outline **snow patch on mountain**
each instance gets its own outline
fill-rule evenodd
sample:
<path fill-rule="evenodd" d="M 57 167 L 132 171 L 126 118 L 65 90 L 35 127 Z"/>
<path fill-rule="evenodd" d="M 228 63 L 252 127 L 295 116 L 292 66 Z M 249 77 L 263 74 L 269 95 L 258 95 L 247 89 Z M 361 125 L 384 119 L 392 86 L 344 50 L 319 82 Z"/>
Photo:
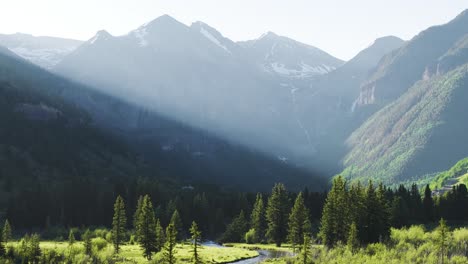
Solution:
<path fill-rule="evenodd" d="M 278 74 L 282 76 L 294 78 L 305 78 L 316 75 L 320 75 L 325 74 L 335 69 L 335 67 L 330 66 L 322 64 L 323 65 L 312 66 L 303 62 L 302 61 L 298 67 L 292 68 L 287 67 L 286 65 L 278 62 L 274 62 L 264 66 L 265 71 L 274 73 Z"/>
<path fill-rule="evenodd" d="M 18 47 L 14 48 L 10 48 L 10 50 L 19 56 L 35 64 L 47 69 L 51 68 L 61 61 L 62 58 L 73 51 L 76 48 L 52 49 L 33 49 L 22 47 Z"/>
<path fill-rule="evenodd" d="M 204 28 L 202 26 L 200 29 L 200 33 L 202 34 L 208 39 L 216 45 L 221 48 L 225 50 L 226 52 L 231 53 L 231 51 L 225 46 L 216 38 L 209 32 Z"/>
<path fill-rule="evenodd" d="M 138 43 L 140 47 L 144 47 L 149 45 L 149 43 L 146 37 L 148 35 L 147 28 L 144 26 L 143 26 L 138 29 L 134 31 L 133 32 L 134 36 L 138 39 L 139 43 Z"/>

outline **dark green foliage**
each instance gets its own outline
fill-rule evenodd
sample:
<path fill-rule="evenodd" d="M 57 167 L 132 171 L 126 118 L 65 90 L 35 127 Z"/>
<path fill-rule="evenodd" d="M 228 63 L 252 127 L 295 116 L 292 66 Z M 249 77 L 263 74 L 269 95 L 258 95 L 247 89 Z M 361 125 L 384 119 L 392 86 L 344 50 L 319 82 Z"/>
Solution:
<path fill-rule="evenodd" d="M 464 222 L 468 221 L 468 210 L 466 210 L 468 203 L 468 191 L 466 185 L 462 184 L 458 184 L 460 185 L 453 186 L 452 189 L 439 199 L 439 202 L 437 210 L 442 218 L 446 219 L 452 222 Z"/>
<path fill-rule="evenodd" d="M 120 250 L 120 247 L 123 242 L 125 238 L 127 219 L 125 208 L 125 204 L 123 198 L 120 196 L 118 196 L 114 205 L 114 215 L 112 225 L 112 240 L 114 247 L 116 253 L 118 254 Z"/>
<path fill-rule="evenodd" d="M 139 219 L 142 208 L 143 200 L 143 196 L 140 195 L 138 198 L 137 204 L 135 212 L 133 216 L 133 227 L 136 231 L 137 230 L 138 224 Z M 138 238 L 137 239 L 138 241 Z"/>
<path fill-rule="evenodd" d="M 156 221 L 154 212 L 153 205 L 149 196 L 145 195 L 142 202 L 142 206 L 140 215 L 138 218 L 137 230 L 136 231 L 139 238 L 138 241 L 143 250 L 143 256 L 149 260 L 151 260 L 153 252 L 157 251 L 156 250 Z"/>
<path fill-rule="evenodd" d="M 349 211 L 350 207 L 347 204 L 349 200 L 346 186 L 346 182 L 340 175 L 333 180 L 332 188 L 328 194 L 324 207 L 321 222 L 320 237 L 325 245 L 331 246 L 340 241 L 344 242 L 348 233 L 349 221 Z"/>
<path fill-rule="evenodd" d="M 238 216 L 233 219 L 232 221 L 228 226 L 222 238 L 222 242 L 242 242 L 244 238 L 244 234 L 248 231 L 248 223 L 245 216 L 244 211 L 241 211 Z"/>
<path fill-rule="evenodd" d="M 432 193 L 430 188 L 429 185 L 426 185 L 424 192 L 424 197 L 422 202 L 423 206 L 424 218 L 425 223 L 428 223 L 433 221 L 434 219 L 434 202 L 432 197 Z"/>
<path fill-rule="evenodd" d="M 71 228 L 69 232 L 68 241 L 69 247 L 72 247 L 76 241 L 74 233 L 74 230 L 72 229 Z"/>
<path fill-rule="evenodd" d="M 278 247 L 285 241 L 287 233 L 287 227 L 289 207 L 288 204 L 288 197 L 286 189 L 283 184 L 279 183 L 273 187 L 271 196 L 269 197 L 266 212 L 267 225 L 267 230 L 266 235 L 269 241 L 274 242 Z"/>
<path fill-rule="evenodd" d="M 157 219 L 156 224 L 156 245 L 155 243 L 156 252 L 157 252 L 161 251 L 165 243 L 165 235 L 163 227 L 162 227 L 159 219 Z"/>
<path fill-rule="evenodd" d="M 350 227 L 347 239 L 347 246 L 350 251 L 354 253 L 355 252 L 358 250 L 360 243 L 359 244 L 357 225 L 356 227 L 356 223 L 353 222 Z"/>
<path fill-rule="evenodd" d="M 255 201 L 251 215 L 250 226 L 253 231 L 252 243 L 259 243 L 263 241 L 264 240 L 266 225 L 265 212 L 265 208 L 263 200 L 263 196 L 259 193 L 258 193 Z"/>
<path fill-rule="evenodd" d="M 387 193 L 385 187 L 380 184 L 377 191 L 371 181 L 364 192 L 359 183 L 348 190 L 346 183 L 340 175 L 334 179 L 332 188 L 327 197 L 322 217 L 320 235 L 324 243 L 328 246 L 332 246 L 339 242 L 346 242 L 350 233 L 351 224 L 354 223 L 357 229 L 352 231 L 357 233 L 357 240 L 366 244 L 381 241 L 389 236 L 390 228 L 391 211 L 386 197 Z"/>
<path fill-rule="evenodd" d="M 175 247 L 176 247 L 177 239 L 177 230 L 174 225 L 174 224 L 170 223 L 166 229 L 166 240 L 163 251 L 162 258 L 163 263 L 168 264 L 175 264 L 177 260 L 175 256 L 176 252 Z"/>
<path fill-rule="evenodd" d="M 311 259 L 311 238 L 309 233 L 305 233 L 303 238 L 301 254 L 300 255 L 301 263 L 304 264 L 309 264 Z"/>
<path fill-rule="evenodd" d="M 11 240 L 12 233 L 12 229 L 10 224 L 8 220 L 5 220 L 5 222 L 2 231 L 1 235 L 4 242 L 7 243 Z"/>
<path fill-rule="evenodd" d="M 309 218 L 308 220 L 309 214 L 308 210 L 305 206 L 302 191 L 297 197 L 291 212 L 289 215 L 288 228 L 288 242 L 292 245 L 294 252 L 296 247 L 297 246 L 303 244 L 304 235 L 311 232 L 309 230 L 304 230 L 305 226 L 305 223 L 310 223 Z"/>
<path fill-rule="evenodd" d="M 192 258 L 192 263 L 195 264 L 201 264 L 202 262 L 198 251 L 201 245 L 201 232 L 198 227 L 197 223 L 193 221 L 190 230 L 191 238 L 193 247 L 192 252 L 193 253 Z"/>
<path fill-rule="evenodd" d="M 172 223 L 176 229 L 177 231 L 177 240 L 180 241 L 183 239 L 183 224 L 181 218 L 177 209 L 173 212 L 170 223 Z"/>
<path fill-rule="evenodd" d="M 373 183 L 369 182 L 366 192 L 365 201 L 365 215 L 364 222 L 362 226 L 360 226 L 363 235 L 360 240 L 364 243 L 373 243 L 378 242 L 389 235 L 389 216 L 388 207 L 385 200 L 381 189 L 379 193 L 375 190 Z"/>
<path fill-rule="evenodd" d="M 31 235 L 33 236 L 26 235 L 23 237 L 19 243 L 18 248 L 18 255 L 19 257 L 22 261 L 22 263 L 39 263 L 41 255 L 40 243 L 40 239 L 39 235 L 35 234 Z"/>
<path fill-rule="evenodd" d="M 83 245 L 85 250 L 85 254 L 89 256 L 93 255 L 92 254 L 92 248 L 91 233 L 89 229 L 87 229 L 83 235 L 82 237 L 83 239 Z"/>

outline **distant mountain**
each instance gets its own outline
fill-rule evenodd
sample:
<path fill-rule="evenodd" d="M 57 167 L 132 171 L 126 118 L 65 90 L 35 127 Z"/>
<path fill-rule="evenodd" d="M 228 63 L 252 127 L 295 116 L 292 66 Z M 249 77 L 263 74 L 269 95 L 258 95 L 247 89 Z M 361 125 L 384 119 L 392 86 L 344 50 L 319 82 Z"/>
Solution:
<path fill-rule="evenodd" d="M 360 85 L 367 77 L 369 73 L 375 68 L 382 57 L 386 54 L 402 46 L 404 41 L 396 37 L 391 36 L 378 39 L 368 47 L 359 53 L 349 61 L 328 74 L 322 75 L 309 80 L 306 88 L 297 83 L 290 83 L 291 91 L 294 97 L 295 105 L 295 112 L 294 117 L 304 128 L 315 148 L 323 164 L 329 164 L 328 167 L 335 169 L 329 173 L 336 173 L 339 171 L 340 161 L 346 152 L 344 144 L 347 137 L 365 120 L 360 113 L 353 113 L 353 104 L 359 93 Z"/>
<path fill-rule="evenodd" d="M 247 146 L 256 148 L 263 152 L 313 169 L 314 165 L 310 163 L 315 153 L 303 128 L 293 117 L 295 105 L 291 93 L 290 83 L 306 89 L 309 82 L 309 77 L 328 72 L 341 65 L 341 61 L 317 49 L 286 38 L 270 34 L 258 40 L 241 43 L 236 43 L 224 37 L 218 31 L 202 22 L 197 22 L 188 27 L 169 16 L 165 15 L 145 24 L 123 36 L 113 36 L 103 30 L 63 59 L 53 70 L 77 81 L 85 82 L 105 93 L 120 97 L 130 102 L 143 105 L 163 115 Z M 303 73 L 290 75 L 271 70 L 272 64 L 292 72 L 295 68 Z"/>
<path fill-rule="evenodd" d="M 468 9 L 448 23 L 443 25 L 431 27 L 420 33 L 402 47 L 387 55 L 379 64 L 372 74 L 361 87 L 361 91 L 356 103 L 357 107 L 372 105 L 375 107 L 381 107 L 402 95 L 406 91 L 417 81 L 423 78 L 427 70 L 432 71 L 428 67 L 437 65 L 437 60 L 442 56 L 459 40 L 468 33 Z"/>
<path fill-rule="evenodd" d="M 466 148 L 468 141 L 466 134 L 466 108 L 468 80 L 468 11 L 465 11 L 447 24 L 430 28 L 424 31 L 400 48 L 386 56 L 363 86 L 359 97 L 356 103 L 357 111 L 370 107 L 382 109 L 374 114 L 348 138 L 349 151 L 344 160 L 345 169 L 343 174 L 353 180 L 377 179 L 389 184 L 396 184 L 411 180 L 430 182 L 432 175 L 447 168 L 468 155 Z"/>
<path fill-rule="evenodd" d="M 272 32 L 268 32 L 257 39 L 238 43 L 247 50 L 247 56 L 252 59 L 259 69 L 269 73 L 280 77 L 293 78 L 307 78 L 328 73 L 332 71 L 344 63 L 340 60 L 317 48 L 301 43 L 283 36 L 279 36 Z"/>
<path fill-rule="evenodd" d="M 4 48 L 0 48 L 0 85 L 3 99 L 0 103 L 4 124 L 0 130 L 3 140 L 0 145 L 17 150 L 22 159 L 26 157 L 34 166 L 30 168 L 22 166 L 23 177 L 18 176 L 19 181 L 24 177 L 36 177 L 40 171 L 54 175 L 51 171 L 56 170 L 60 174 L 73 174 L 72 168 L 79 169 L 79 176 L 93 175 L 93 177 L 134 177 L 150 175 L 183 183 L 200 183 L 221 184 L 226 187 L 245 189 L 269 189 L 273 183 L 279 181 L 287 183 L 293 189 L 302 188 L 304 182 L 312 188 L 322 189 L 327 183 L 316 174 L 301 170 L 289 163 L 231 143 L 156 114 L 150 110 L 101 93 L 82 85 L 52 74 L 18 57 Z M 6 51 L 10 55 L 3 55 L 2 50 Z"/>
<path fill-rule="evenodd" d="M 28 60 L 44 68 L 49 69 L 58 63 L 61 59 L 79 46 L 83 41 L 51 37 L 38 37 L 26 34 L 17 33 L 8 35 L 0 34 L 0 45 L 4 46 L 23 58 Z"/>

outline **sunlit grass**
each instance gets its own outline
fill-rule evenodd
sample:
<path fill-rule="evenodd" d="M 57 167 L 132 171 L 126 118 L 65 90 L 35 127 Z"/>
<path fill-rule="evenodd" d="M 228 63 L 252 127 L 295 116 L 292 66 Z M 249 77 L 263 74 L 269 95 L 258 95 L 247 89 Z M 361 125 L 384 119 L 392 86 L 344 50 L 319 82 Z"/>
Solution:
<path fill-rule="evenodd" d="M 234 261 L 251 258 L 258 256 L 258 252 L 257 251 L 239 247 L 214 247 L 202 246 L 199 250 L 200 255 L 205 264 L 216 264 L 234 262 Z M 149 261 L 144 258 L 141 246 L 128 244 L 121 247 L 121 251 L 114 259 L 118 263 L 149 263 Z M 40 244 L 41 250 L 45 251 L 50 250 L 54 250 L 59 253 L 67 254 L 70 250 L 70 247 L 67 242 L 42 241 Z M 177 263 L 191 263 L 192 253 L 192 246 L 189 244 L 178 244 L 176 248 L 176 253 Z M 99 257 L 102 258 L 113 255 L 113 248 L 111 244 L 103 249 L 94 253 Z M 73 246 L 73 251 L 76 254 L 82 254 L 84 250 L 83 242 L 76 242 Z M 162 256 L 161 252 L 154 255 L 152 263 L 158 263 Z M 11 242 L 7 245 L 15 247 L 20 243 L 16 242 Z"/>

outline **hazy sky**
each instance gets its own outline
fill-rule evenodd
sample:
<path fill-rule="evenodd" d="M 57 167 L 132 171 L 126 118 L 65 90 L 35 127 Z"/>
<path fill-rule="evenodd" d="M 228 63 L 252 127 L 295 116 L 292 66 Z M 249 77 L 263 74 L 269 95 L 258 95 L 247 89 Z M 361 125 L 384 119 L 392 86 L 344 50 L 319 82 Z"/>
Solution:
<path fill-rule="evenodd" d="M 202 21 L 216 28 L 224 35 L 236 41 L 256 38 L 266 31 L 272 31 L 318 47 L 341 59 L 348 59 L 373 42 L 375 38 L 387 35 L 395 35 L 404 39 L 409 39 L 422 30 L 430 26 L 447 22 L 468 7 L 468 0 L 293 0 L 0 0 L 0 33 L 14 33 L 19 32 L 40 35 L 58 36 L 86 40 L 90 38 L 100 29 L 105 29 L 114 35 L 121 35 L 163 14 L 168 14 L 188 25 L 195 21 Z"/>

